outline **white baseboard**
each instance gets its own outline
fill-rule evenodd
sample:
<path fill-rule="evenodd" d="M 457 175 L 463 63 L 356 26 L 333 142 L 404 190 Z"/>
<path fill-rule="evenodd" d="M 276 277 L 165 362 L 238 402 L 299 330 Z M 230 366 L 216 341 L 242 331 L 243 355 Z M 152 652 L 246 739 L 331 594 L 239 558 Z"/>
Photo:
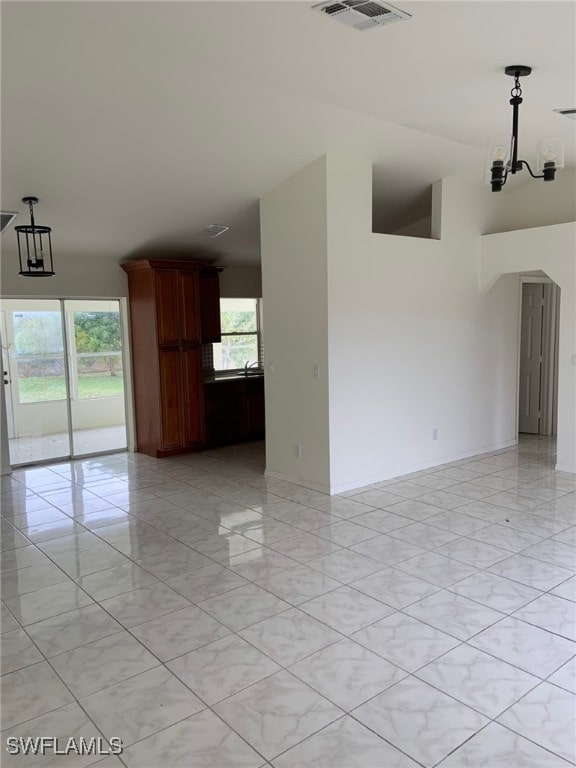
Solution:
<path fill-rule="evenodd" d="M 442 457 L 437 457 L 428 461 L 402 467 L 396 467 L 384 473 L 362 478 L 344 483 L 331 486 L 331 493 L 334 494 L 352 490 L 376 483 L 385 481 L 437 466 L 439 467 L 456 461 L 505 449 L 515 446 L 518 442 L 517 438 L 506 441 Z"/>
<path fill-rule="evenodd" d="M 576 474 L 576 465 L 557 463 L 555 466 L 555 470 L 560 472 L 564 472 L 574 474 Z"/>
<path fill-rule="evenodd" d="M 327 485 L 310 480 L 266 469 L 264 475 L 268 478 L 280 480 L 292 483 L 301 487 L 321 492 L 321 493 L 330 494 L 330 491 Z"/>
<path fill-rule="evenodd" d="M 519 439 L 515 438 L 502 442 L 484 446 L 467 451 L 461 452 L 447 456 L 439 457 L 427 461 L 412 465 L 396 467 L 385 472 L 337 484 L 326 485 L 303 478 L 285 474 L 266 469 L 264 476 L 293 483 L 297 485 L 331 495 L 337 494 L 363 487 L 375 483 L 382 482 L 433 467 L 440 466 L 464 459 L 509 448 L 517 445 Z M 565 469 L 564 471 L 574 471 L 574 469 Z"/>

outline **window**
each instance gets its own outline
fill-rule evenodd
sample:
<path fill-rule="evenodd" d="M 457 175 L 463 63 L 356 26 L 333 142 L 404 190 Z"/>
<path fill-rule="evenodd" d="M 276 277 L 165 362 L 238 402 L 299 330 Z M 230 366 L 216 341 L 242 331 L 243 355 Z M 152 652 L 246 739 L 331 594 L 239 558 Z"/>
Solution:
<path fill-rule="evenodd" d="M 71 311 L 67 302 L 66 309 L 70 371 L 70 396 L 72 400 L 124 396 L 121 328 L 119 311 L 102 311 L 93 309 L 94 302 L 74 302 L 74 306 L 86 303 L 87 310 Z M 60 311 L 37 310 L 23 311 L 12 312 L 14 343 L 12 354 L 15 364 L 18 399 L 20 404 L 65 400 L 68 395 L 66 380 L 62 315 Z M 110 305 L 119 302 L 106 302 Z"/>
<path fill-rule="evenodd" d="M 18 389 L 18 399 L 21 404 L 47 401 L 64 400 L 67 396 L 61 314 L 56 311 L 19 311 L 12 314 L 14 334 L 14 347 L 13 354 L 16 365 Z"/>
<path fill-rule="evenodd" d="M 246 363 L 251 364 L 255 363 L 260 367 L 260 301 L 256 299 L 220 299 L 220 306 L 222 337 L 222 342 L 213 344 L 214 370 L 229 371 L 243 369 Z"/>
<path fill-rule="evenodd" d="M 83 399 L 123 396 L 124 385 L 123 377 L 121 327 L 119 311 L 76 311 L 72 313 L 74 330 L 77 397 Z"/>

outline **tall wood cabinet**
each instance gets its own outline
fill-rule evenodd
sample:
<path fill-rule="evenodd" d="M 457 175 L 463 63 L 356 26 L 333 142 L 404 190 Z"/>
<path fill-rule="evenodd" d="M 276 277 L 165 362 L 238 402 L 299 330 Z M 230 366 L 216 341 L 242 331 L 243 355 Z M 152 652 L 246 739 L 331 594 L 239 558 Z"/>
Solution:
<path fill-rule="evenodd" d="M 219 273 L 223 270 L 220 268 L 213 268 L 200 270 L 200 307 L 201 329 L 202 342 L 206 343 L 213 342 L 221 342 L 220 288 L 219 281 Z"/>
<path fill-rule="evenodd" d="M 208 275 L 218 283 L 218 269 L 209 267 L 190 261 L 148 259 L 124 263 L 122 266 L 128 277 L 137 444 L 137 450 L 154 457 L 162 457 L 199 449 L 205 442 L 201 346 L 203 337 L 200 287 Z M 212 327 L 210 340 L 218 340 Z"/>

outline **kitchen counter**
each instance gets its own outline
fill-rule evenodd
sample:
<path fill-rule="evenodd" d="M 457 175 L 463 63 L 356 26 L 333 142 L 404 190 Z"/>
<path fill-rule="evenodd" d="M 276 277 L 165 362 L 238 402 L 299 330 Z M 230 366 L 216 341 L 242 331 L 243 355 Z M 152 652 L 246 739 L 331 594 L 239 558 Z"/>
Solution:
<path fill-rule="evenodd" d="M 264 380 L 264 375 L 262 372 L 257 374 L 239 374 L 215 376 L 210 376 L 204 377 L 203 382 L 205 385 L 208 384 L 219 383 L 228 381 L 249 380 Z"/>

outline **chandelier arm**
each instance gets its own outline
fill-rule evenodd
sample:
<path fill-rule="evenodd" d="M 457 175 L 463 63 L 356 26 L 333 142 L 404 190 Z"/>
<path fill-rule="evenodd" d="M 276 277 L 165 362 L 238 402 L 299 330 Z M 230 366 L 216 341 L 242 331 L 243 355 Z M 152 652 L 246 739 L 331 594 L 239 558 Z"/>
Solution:
<path fill-rule="evenodd" d="M 532 171 L 528 162 L 523 160 L 519 160 L 518 162 L 517 160 L 517 165 L 521 167 L 524 166 L 527 168 L 531 177 L 535 179 L 544 178 L 544 174 L 540 175 L 535 175 Z"/>

